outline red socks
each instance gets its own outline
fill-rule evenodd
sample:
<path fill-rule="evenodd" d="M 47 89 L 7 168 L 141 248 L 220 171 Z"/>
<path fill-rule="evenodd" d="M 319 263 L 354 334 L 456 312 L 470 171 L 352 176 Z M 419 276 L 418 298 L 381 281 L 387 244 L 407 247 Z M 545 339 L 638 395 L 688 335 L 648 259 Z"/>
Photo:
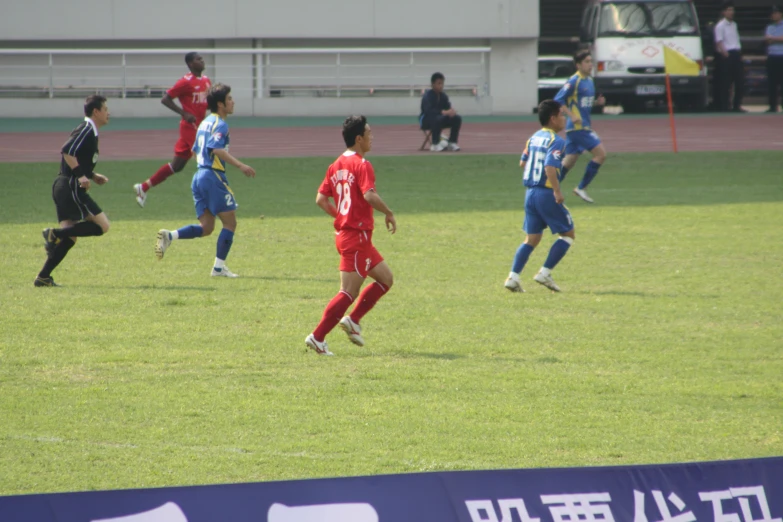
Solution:
<path fill-rule="evenodd" d="M 356 305 L 350 316 L 351 320 L 358 324 L 361 320 L 374 306 L 378 301 L 388 290 L 386 287 L 376 281 L 366 287 L 365 288 L 360 295 Z"/>
<path fill-rule="evenodd" d="M 158 171 L 152 176 L 150 178 L 148 182 L 146 180 L 142 185 L 142 189 L 146 192 L 152 187 L 158 185 L 164 181 L 169 177 L 174 174 L 174 172 L 170 164 L 167 163 L 158 169 Z"/>
<path fill-rule="evenodd" d="M 316 340 L 322 343 L 327 334 L 338 324 L 353 301 L 353 298 L 346 292 L 340 291 L 328 304 L 324 310 L 323 317 L 313 333 Z"/>

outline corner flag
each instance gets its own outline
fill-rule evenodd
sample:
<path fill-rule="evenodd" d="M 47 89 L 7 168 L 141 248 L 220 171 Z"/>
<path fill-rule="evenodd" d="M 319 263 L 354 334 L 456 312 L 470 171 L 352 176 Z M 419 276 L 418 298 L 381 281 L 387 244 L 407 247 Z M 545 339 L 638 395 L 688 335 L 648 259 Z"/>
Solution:
<path fill-rule="evenodd" d="M 663 47 L 664 55 L 665 74 L 668 74 L 678 76 L 698 76 L 700 73 L 700 68 L 698 63 L 692 60 L 683 54 L 666 46 Z"/>
<path fill-rule="evenodd" d="M 673 109 L 670 75 L 681 76 L 697 76 L 701 73 L 699 64 L 681 53 L 665 45 L 663 46 L 666 90 L 669 113 L 673 147 L 673 151 L 677 154 L 677 143 Z"/>

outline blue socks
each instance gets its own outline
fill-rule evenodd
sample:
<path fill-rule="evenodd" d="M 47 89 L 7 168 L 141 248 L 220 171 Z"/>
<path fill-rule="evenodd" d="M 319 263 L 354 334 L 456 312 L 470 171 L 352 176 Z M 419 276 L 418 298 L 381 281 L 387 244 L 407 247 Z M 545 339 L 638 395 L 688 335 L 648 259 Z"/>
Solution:
<path fill-rule="evenodd" d="M 568 172 L 569 172 L 569 168 L 564 166 L 560 169 L 559 181 L 562 182 L 565 178 Z"/>
<path fill-rule="evenodd" d="M 225 261 L 228 255 L 233 242 L 234 232 L 227 229 L 223 228 L 220 233 L 217 242 L 217 251 L 216 255 L 217 259 Z"/>
<path fill-rule="evenodd" d="M 586 167 L 584 176 L 579 184 L 578 188 L 582 190 L 586 188 L 593 180 L 596 176 L 601 166 L 602 165 L 591 160 Z"/>
<path fill-rule="evenodd" d="M 550 250 L 547 258 L 543 266 L 550 270 L 554 269 L 556 265 L 560 262 L 567 252 L 573 242 L 573 238 L 561 236 L 558 240 L 554 242 Z"/>
<path fill-rule="evenodd" d="M 189 239 L 198 238 L 202 236 L 203 232 L 202 226 L 198 225 L 188 225 L 177 230 L 178 239 Z"/>
<path fill-rule="evenodd" d="M 512 266 L 512 272 L 519 274 L 522 270 L 527 262 L 530 255 L 533 252 L 534 248 L 526 243 L 521 244 L 516 253 L 514 259 Z"/>

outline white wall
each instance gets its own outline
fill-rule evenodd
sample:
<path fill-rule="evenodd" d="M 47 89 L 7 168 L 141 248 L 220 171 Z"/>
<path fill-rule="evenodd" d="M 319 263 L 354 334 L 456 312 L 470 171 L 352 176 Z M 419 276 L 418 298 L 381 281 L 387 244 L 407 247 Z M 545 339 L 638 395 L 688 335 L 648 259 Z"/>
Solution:
<path fill-rule="evenodd" d="M 459 101 L 463 114 L 528 113 L 537 101 L 537 40 L 539 33 L 539 0 L 451 0 L 447 3 L 416 0 L 226 0 L 217 3 L 213 0 L 26 0 L 22 2 L 0 0 L 0 4 L 13 2 L 13 9 L 5 8 L 0 19 L 0 48 L 171 48 L 203 51 L 214 48 L 345 47 L 432 47 L 491 46 L 488 62 L 478 67 L 454 55 L 418 56 L 415 67 L 401 68 L 399 58 L 381 54 L 348 59 L 364 67 L 352 69 L 371 79 L 356 83 L 363 86 L 371 81 L 383 85 L 427 85 L 430 74 L 438 69 L 447 76 L 447 85 L 476 85 L 479 97 Z M 205 52 L 208 76 L 231 84 L 242 115 L 343 114 L 347 107 L 378 115 L 418 112 L 418 98 L 391 98 L 345 99 L 325 98 L 253 99 L 253 91 L 260 93 L 293 69 L 255 67 L 251 56 L 213 56 Z M 120 61 L 118 56 L 55 57 L 54 87 L 116 87 Z M 169 87 L 186 70 L 181 56 L 129 56 L 126 74 L 119 84 L 131 88 Z M 0 89 L 27 86 L 49 87 L 48 57 L 0 56 Z M 58 99 L 16 100 L 0 98 L 0 116 L 24 116 L 69 115 L 75 106 L 79 113 L 82 100 Z M 116 117 L 168 114 L 157 98 L 112 100 L 112 110 Z M 293 56 L 273 59 L 284 66 L 299 59 Z M 45 60 L 44 69 L 24 67 Z M 96 73 L 106 85 L 95 85 Z M 368 68 L 366 60 L 375 60 Z"/>
<path fill-rule="evenodd" d="M 251 99 L 243 98 L 236 101 L 235 116 L 270 116 L 293 117 L 342 116 L 359 113 L 371 116 L 392 115 L 409 116 L 412 126 L 416 123 L 419 112 L 420 102 L 419 98 L 279 98 Z M 80 118 L 83 113 L 84 100 L 80 98 L 66 99 L 0 99 L 0 116 L 5 117 L 21 118 L 38 117 L 63 117 Z M 176 115 L 163 106 L 157 99 L 113 99 L 108 99 L 108 106 L 113 118 L 124 117 L 168 117 L 176 119 Z M 492 112 L 492 98 L 456 97 L 451 99 L 462 115 L 486 115 Z"/>
<path fill-rule="evenodd" d="M 0 21 L 0 37 L 5 40 L 83 40 L 87 34 L 92 39 L 191 39 L 196 35 L 203 35 L 211 39 L 238 38 L 406 38 L 537 37 L 539 33 L 539 9 L 537 0 L 451 0 L 447 2 L 412 0 L 189 0 L 28 0 L 22 1 L 4 0 Z"/>

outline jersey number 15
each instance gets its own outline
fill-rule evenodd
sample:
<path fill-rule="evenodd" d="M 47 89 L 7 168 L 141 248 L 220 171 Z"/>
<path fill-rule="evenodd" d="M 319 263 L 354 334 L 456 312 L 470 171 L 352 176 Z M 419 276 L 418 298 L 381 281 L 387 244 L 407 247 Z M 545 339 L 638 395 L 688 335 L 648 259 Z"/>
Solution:
<path fill-rule="evenodd" d="M 532 178 L 534 183 L 538 183 L 542 176 L 544 169 L 544 159 L 538 151 L 533 151 L 525 166 L 523 178 L 526 181 Z"/>

